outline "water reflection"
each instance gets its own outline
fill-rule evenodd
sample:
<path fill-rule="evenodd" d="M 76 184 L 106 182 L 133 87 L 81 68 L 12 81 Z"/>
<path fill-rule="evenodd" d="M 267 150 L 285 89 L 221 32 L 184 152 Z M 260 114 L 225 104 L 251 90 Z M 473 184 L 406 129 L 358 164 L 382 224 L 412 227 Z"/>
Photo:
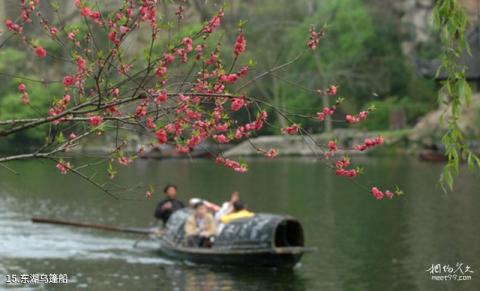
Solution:
<path fill-rule="evenodd" d="M 157 241 L 143 240 L 137 249 L 132 247 L 139 237 L 44 225 L 35 225 L 30 222 L 30 216 L 42 216 L 126 226 L 147 226 L 153 222 L 152 215 L 159 194 L 151 200 L 135 201 L 114 201 L 73 176 L 60 177 L 51 164 L 34 162 L 17 163 L 12 166 L 21 176 L 14 176 L 0 169 L 0 274 L 57 272 L 69 274 L 72 284 L 60 287 L 66 290 L 85 288 L 92 290 L 136 290 L 140 287 L 145 290 L 383 290 L 475 290 L 479 277 L 470 282 L 432 282 L 424 270 L 433 263 L 452 264 L 459 262 L 471 265 L 476 272 L 480 272 L 480 227 L 477 222 L 480 218 L 480 184 L 477 179 L 467 174 L 458 178 L 455 193 L 443 194 L 435 185 L 442 165 L 421 163 L 413 159 L 378 158 L 364 160 L 369 177 L 360 178 L 364 184 L 377 184 L 382 188 L 400 185 L 407 194 L 404 198 L 388 201 L 375 201 L 357 186 L 335 176 L 320 164 L 304 159 L 281 159 L 273 161 L 251 161 L 249 174 L 240 175 L 224 169 L 208 161 L 137 161 L 130 168 L 122 168 L 119 174 L 119 181 L 126 184 L 156 184 L 177 183 L 183 201 L 195 195 L 219 202 L 227 198 L 230 192 L 237 189 L 253 211 L 284 213 L 297 217 L 303 223 L 307 244 L 318 248 L 318 252 L 305 255 L 299 268 L 292 271 L 199 266 L 170 261 L 157 254 Z M 136 195 L 143 197 L 142 191 Z"/>
<path fill-rule="evenodd" d="M 208 291 L 213 290 L 267 290 L 306 290 L 305 280 L 299 275 L 297 270 L 254 269 L 249 269 L 234 267 L 216 267 L 204 265 L 176 265 L 171 267 L 165 268 L 165 275 L 169 278 L 170 286 L 172 289 Z"/>

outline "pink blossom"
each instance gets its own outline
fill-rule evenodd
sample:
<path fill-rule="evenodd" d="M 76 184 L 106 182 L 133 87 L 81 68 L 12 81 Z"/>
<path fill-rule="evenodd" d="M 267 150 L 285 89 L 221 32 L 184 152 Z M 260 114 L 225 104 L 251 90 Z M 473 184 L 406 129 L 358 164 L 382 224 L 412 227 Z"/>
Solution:
<path fill-rule="evenodd" d="M 166 101 L 168 97 L 168 96 L 166 91 L 162 90 L 162 92 L 161 90 L 157 96 L 156 95 L 155 102 L 157 104 L 159 104 Z"/>
<path fill-rule="evenodd" d="M 234 53 L 237 57 L 246 50 L 246 41 L 244 36 L 242 32 L 241 32 L 236 39 L 234 46 Z"/>
<path fill-rule="evenodd" d="M 359 114 L 359 118 L 362 120 L 365 120 L 366 119 L 368 115 L 367 111 L 361 111 Z"/>
<path fill-rule="evenodd" d="M 307 43 L 308 48 L 312 49 L 312 50 L 316 48 L 318 46 L 319 42 L 319 35 L 315 30 L 314 25 L 310 26 L 310 37 L 308 42 Z"/>
<path fill-rule="evenodd" d="M 220 81 L 225 83 L 232 84 L 236 82 L 239 78 L 240 77 L 236 74 L 229 74 L 225 75 L 222 75 L 219 77 Z"/>
<path fill-rule="evenodd" d="M 73 85 L 75 82 L 75 78 L 72 76 L 68 75 L 63 78 L 63 85 L 67 87 Z"/>
<path fill-rule="evenodd" d="M 51 27 L 50 29 L 50 33 L 52 37 L 56 37 L 57 32 L 58 34 L 58 29 L 55 27 Z"/>
<path fill-rule="evenodd" d="M 341 168 L 336 170 L 336 175 L 338 176 L 342 176 L 350 178 L 353 178 L 357 176 L 358 174 L 357 170 L 354 169 L 348 170 Z"/>
<path fill-rule="evenodd" d="M 42 47 L 36 47 L 35 50 L 36 55 L 40 58 L 42 58 L 46 57 L 47 53 L 47 51 Z"/>
<path fill-rule="evenodd" d="M 7 30 L 12 31 L 19 34 L 23 31 L 23 28 L 19 25 L 15 23 L 9 19 L 8 18 L 5 22 L 5 23 Z"/>
<path fill-rule="evenodd" d="M 166 143 L 168 139 L 167 133 L 164 129 L 160 129 L 155 132 L 155 134 L 157 139 L 160 144 L 164 144 Z"/>
<path fill-rule="evenodd" d="M 218 143 L 225 144 L 229 142 L 228 138 L 225 135 L 221 134 L 219 135 L 214 135 L 214 137 L 217 141 Z"/>
<path fill-rule="evenodd" d="M 170 53 L 165 53 L 164 56 L 164 63 L 165 65 L 169 65 L 171 63 L 175 60 L 175 55 Z"/>
<path fill-rule="evenodd" d="M 22 93 L 24 93 L 26 89 L 26 85 L 24 83 L 20 83 L 17 88 L 18 88 L 18 91 Z"/>
<path fill-rule="evenodd" d="M 373 139 L 366 138 L 363 144 L 355 146 L 355 149 L 359 151 L 363 151 L 373 147 L 377 145 L 380 145 L 384 143 L 384 138 L 381 136 L 379 136 Z"/>
<path fill-rule="evenodd" d="M 190 97 L 187 95 L 185 95 L 181 93 L 178 95 L 178 97 L 181 102 L 185 102 L 189 101 Z"/>
<path fill-rule="evenodd" d="M 182 41 L 182 44 L 185 46 L 186 52 L 189 52 L 193 50 L 193 44 L 192 46 L 193 42 L 192 39 L 189 37 L 184 37 Z"/>
<path fill-rule="evenodd" d="M 111 93 L 113 97 L 117 97 L 119 96 L 120 92 L 119 88 L 113 88 L 111 91 Z"/>
<path fill-rule="evenodd" d="M 125 156 L 121 156 L 123 157 L 118 158 L 118 163 L 125 166 L 130 165 L 128 164 L 132 163 L 132 159 L 129 158 Z"/>
<path fill-rule="evenodd" d="M 146 120 L 146 127 L 150 129 L 154 129 L 156 126 L 153 120 L 153 118 L 149 117 Z"/>
<path fill-rule="evenodd" d="M 346 115 L 345 118 L 346 122 L 351 124 L 355 124 L 359 122 L 359 118 L 358 116 L 350 115 Z"/>
<path fill-rule="evenodd" d="M 75 133 L 71 132 L 73 133 L 70 133 L 69 138 L 69 140 L 72 140 L 76 138 L 77 137 Z"/>
<path fill-rule="evenodd" d="M 381 191 L 376 187 L 372 187 L 371 190 L 371 192 L 376 199 L 379 200 L 383 199 L 384 195 L 382 191 Z"/>
<path fill-rule="evenodd" d="M 178 154 L 185 154 L 189 152 L 190 150 L 189 146 L 188 145 L 184 146 L 181 146 L 177 145 L 176 150 Z"/>
<path fill-rule="evenodd" d="M 158 67 L 155 72 L 156 75 L 161 78 L 162 77 L 166 75 L 167 71 L 167 67 L 163 66 L 159 67 Z"/>
<path fill-rule="evenodd" d="M 218 14 L 213 17 L 203 29 L 202 32 L 209 34 L 213 32 L 215 28 L 216 28 L 220 25 L 221 21 L 221 17 L 222 18 L 224 14 L 223 10 L 220 10 Z"/>
<path fill-rule="evenodd" d="M 189 109 L 187 109 L 186 114 L 189 119 L 192 119 L 196 120 L 201 118 L 201 113 L 197 111 Z"/>
<path fill-rule="evenodd" d="M 23 92 L 22 97 L 22 103 L 26 105 L 30 103 L 29 96 L 30 95 L 26 92 Z"/>
<path fill-rule="evenodd" d="M 228 130 L 229 126 L 228 123 L 222 123 L 224 124 L 220 124 L 215 127 L 215 130 L 220 132 L 224 132 Z"/>
<path fill-rule="evenodd" d="M 320 121 L 324 121 L 326 116 L 324 112 L 317 112 L 317 119 Z"/>
<path fill-rule="evenodd" d="M 393 193 L 391 191 L 387 190 L 385 192 L 385 196 L 390 199 L 394 198 L 393 197 Z"/>
<path fill-rule="evenodd" d="M 66 106 L 69 102 L 70 104 L 71 98 L 71 96 L 67 94 L 65 96 L 64 94 L 63 100 Z"/>
<path fill-rule="evenodd" d="M 108 33 L 108 39 L 113 43 L 116 45 L 119 45 L 120 44 L 120 40 L 117 37 L 117 33 L 114 31 L 112 31 Z"/>
<path fill-rule="evenodd" d="M 131 29 L 127 26 L 122 25 L 121 27 L 120 25 L 120 29 L 119 29 L 122 34 L 128 33 L 127 32 Z"/>
<path fill-rule="evenodd" d="M 236 129 L 235 135 L 235 139 L 241 139 L 243 137 L 244 133 L 244 128 L 242 127 L 240 127 Z"/>
<path fill-rule="evenodd" d="M 86 70 L 86 60 L 80 56 L 78 58 L 77 56 L 76 62 L 77 66 L 77 70 L 82 73 L 84 73 Z"/>
<path fill-rule="evenodd" d="M 233 111 L 237 111 L 241 109 L 245 104 L 245 102 L 244 98 L 234 98 L 231 103 L 231 110 Z"/>
<path fill-rule="evenodd" d="M 328 116 L 330 116 L 334 114 L 335 110 L 327 107 L 324 107 L 322 111 L 323 112 L 317 112 L 317 118 L 319 121 L 323 121 Z"/>
<path fill-rule="evenodd" d="M 328 88 L 327 93 L 327 95 L 334 96 L 337 94 L 337 87 L 333 85 L 332 85 Z"/>
<path fill-rule="evenodd" d="M 328 148 L 332 151 L 336 151 L 337 149 L 337 145 L 335 141 L 331 140 L 329 140 L 327 144 Z"/>
<path fill-rule="evenodd" d="M 274 148 L 272 148 L 268 150 L 265 154 L 266 157 L 270 158 L 274 158 L 276 157 L 278 153 L 276 149 Z"/>
<path fill-rule="evenodd" d="M 283 128 L 281 130 L 284 134 L 293 135 L 297 134 L 299 130 L 299 126 L 297 124 L 293 124 L 293 125 Z"/>
<path fill-rule="evenodd" d="M 143 102 L 137 106 L 135 110 L 135 117 L 138 118 L 143 117 L 147 115 L 148 108 L 148 104 L 145 102 Z"/>
<path fill-rule="evenodd" d="M 98 126 L 102 123 L 102 119 L 103 120 L 101 116 L 91 116 L 89 119 L 89 121 L 90 125 L 94 127 Z"/>
<path fill-rule="evenodd" d="M 165 129 L 167 132 L 172 134 L 176 132 L 176 129 L 174 124 L 170 123 L 166 125 L 165 128 Z"/>
<path fill-rule="evenodd" d="M 204 45 L 200 45 L 200 44 L 195 47 L 196 59 L 199 60 L 200 60 L 203 54 Z"/>
<path fill-rule="evenodd" d="M 246 75 L 247 75 L 248 71 L 248 67 L 245 66 L 245 67 L 240 68 L 239 72 L 238 70 L 238 76 L 242 77 Z"/>
<path fill-rule="evenodd" d="M 56 166 L 56 167 L 60 172 L 60 173 L 64 175 L 68 173 L 68 172 L 71 167 L 70 163 L 68 162 L 58 162 Z"/>
<path fill-rule="evenodd" d="M 194 148 L 200 144 L 201 140 L 202 139 L 198 136 L 192 136 L 188 141 L 187 143 L 188 147 L 193 149 Z"/>
<path fill-rule="evenodd" d="M 350 161 L 348 159 L 344 158 L 336 162 L 336 168 L 338 169 L 342 169 L 348 167 L 350 165 Z"/>
<path fill-rule="evenodd" d="M 80 12 L 82 16 L 90 16 L 90 15 L 92 12 L 90 8 L 89 7 L 85 7 L 83 8 L 82 8 Z"/>
<path fill-rule="evenodd" d="M 147 190 L 145 194 L 146 198 L 151 198 L 152 196 L 152 192 L 148 190 Z"/>

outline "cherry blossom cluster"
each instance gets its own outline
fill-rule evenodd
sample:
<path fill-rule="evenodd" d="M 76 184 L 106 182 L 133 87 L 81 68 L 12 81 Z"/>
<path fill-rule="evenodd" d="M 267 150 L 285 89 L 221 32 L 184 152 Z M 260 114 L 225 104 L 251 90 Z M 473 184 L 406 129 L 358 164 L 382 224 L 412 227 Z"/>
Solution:
<path fill-rule="evenodd" d="M 48 112 L 49 116 L 54 117 L 63 113 L 64 112 L 71 101 L 71 96 L 67 94 L 66 93 L 63 97 L 55 102 L 54 103 L 53 107 L 50 108 Z M 59 117 L 61 118 L 57 118 L 52 121 L 53 125 L 57 125 L 61 122 L 67 119 L 67 117 Z"/>
<path fill-rule="evenodd" d="M 271 159 L 275 158 L 278 154 L 278 153 L 277 149 L 273 148 L 268 149 L 268 150 L 261 148 L 258 147 L 256 148 L 257 152 L 261 153 L 266 157 Z"/>
<path fill-rule="evenodd" d="M 348 114 L 348 115 L 345 116 L 345 121 L 350 124 L 357 124 L 361 121 L 362 121 L 366 120 L 369 113 L 373 111 L 373 107 L 370 108 L 369 107 L 366 111 L 362 111 L 357 114 L 353 115 Z"/>
<path fill-rule="evenodd" d="M 338 149 L 336 141 L 332 140 L 330 140 L 327 142 L 327 146 L 328 150 L 324 152 L 324 155 L 323 155 L 325 159 L 329 159 L 330 157 L 334 155 L 334 154 L 337 150 Z"/>
<path fill-rule="evenodd" d="M 234 46 L 234 53 L 237 57 L 245 51 L 246 47 L 246 40 L 242 31 L 240 33 L 236 39 Z"/>
<path fill-rule="evenodd" d="M 355 149 L 359 151 L 364 151 L 371 148 L 384 143 L 384 138 L 381 136 L 379 136 L 373 139 L 367 138 L 365 139 L 363 144 L 355 146 Z"/>
<path fill-rule="evenodd" d="M 222 8 L 204 27 L 201 31 L 208 35 L 212 33 L 216 28 L 220 26 L 222 17 L 224 16 L 224 12 Z"/>
<path fill-rule="evenodd" d="M 69 124 L 75 120 L 86 123 L 88 131 L 101 134 L 113 120 L 145 130 L 152 138 L 152 149 L 167 144 L 173 145 L 178 154 L 189 154 L 203 143 L 229 144 L 255 136 L 267 123 L 268 113 L 256 99 L 250 97 L 236 87 L 240 83 L 248 83 L 249 66 L 241 63 L 247 48 L 247 40 L 243 28 L 238 31 L 230 48 L 233 64 L 225 64 L 220 53 L 220 43 L 211 48 L 206 40 L 221 24 L 225 12 L 221 9 L 195 33 L 188 35 L 176 35 L 172 44 L 160 49 L 154 46 L 163 32 L 171 29 L 159 24 L 160 18 L 157 14 L 157 0 L 125 0 L 119 9 L 106 13 L 101 11 L 96 4 L 86 0 L 74 0 L 74 4 L 82 20 L 104 31 L 108 49 L 99 52 L 92 33 L 63 25 L 56 25 L 42 14 L 38 8 L 40 0 L 20 0 L 21 16 L 16 20 L 6 19 L 5 24 L 7 30 L 19 37 L 39 59 L 57 59 L 54 51 L 47 51 L 40 40 L 26 36 L 24 26 L 33 22 L 31 17 L 36 16 L 46 36 L 58 43 L 66 44 L 71 51 L 69 62 L 73 64 L 70 72 L 60 77 L 64 91 L 61 98 L 52 96 L 49 108 L 45 108 L 46 122 L 58 127 L 59 131 L 64 130 L 63 124 Z M 125 56 L 122 45 L 127 36 L 142 26 L 151 30 L 152 44 L 147 60 L 148 67 L 138 71 L 134 61 Z M 336 175 L 352 178 L 359 174 L 359 169 L 349 169 L 350 161 L 345 158 L 335 163 Z M 217 155 L 215 162 L 240 173 L 248 171 L 247 164 Z M 136 157 L 124 155 L 122 145 L 113 150 L 110 162 L 126 166 L 130 165 Z M 312 50 L 316 49 L 325 33 L 324 27 L 318 32 L 312 24 L 309 31 L 308 48 Z M 316 116 L 317 121 L 322 121 L 336 113 L 340 97 L 333 106 L 323 108 Z M 289 120 L 289 125 L 282 128 L 281 133 L 288 135 L 294 135 L 304 132 L 300 125 Z M 383 137 L 365 139 L 364 144 L 356 146 L 356 150 L 362 151 L 383 143 Z M 358 114 L 345 116 L 346 123 L 355 124 L 366 119 L 371 109 Z M 328 140 L 324 159 L 330 158 L 338 149 L 336 140 Z M 21 102 L 25 104 L 31 103 L 26 84 L 20 83 L 17 90 L 22 94 Z M 339 86 L 331 85 L 317 92 L 323 96 L 337 96 Z M 182 0 L 175 11 L 179 23 L 184 18 L 188 5 Z M 180 85 L 174 73 L 188 71 L 180 69 L 193 64 L 188 77 Z M 55 167 L 64 175 L 72 169 L 70 163 L 60 160 Z M 278 156 L 277 149 L 256 149 L 269 159 Z M 83 132 L 70 132 L 67 143 L 74 143 Z M 390 191 L 382 192 L 374 187 L 371 192 L 376 198 L 390 195 Z M 112 178 L 117 171 L 110 167 L 107 171 Z M 142 146 L 136 155 L 142 155 L 145 150 Z M 244 121 L 237 116 L 248 116 L 248 121 Z M 148 190 L 145 196 L 150 197 L 154 190 Z"/>
<path fill-rule="evenodd" d="M 71 168 L 71 166 L 70 162 L 60 161 L 56 164 L 56 168 L 60 171 L 59 172 L 64 175 L 68 173 Z"/>
<path fill-rule="evenodd" d="M 285 127 L 281 129 L 282 133 L 286 134 L 287 135 L 294 135 L 298 133 L 300 129 L 300 126 L 297 124 L 292 124 L 292 125 Z"/>
<path fill-rule="evenodd" d="M 330 116 L 334 114 L 336 108 L 334 107 L 328 108 L 330 107 L 324 107 L 322 111 L 321 112 L 317 112 L 316 116 L 317 116 L 318 121 L 324 121 L 326 117 Z"/>
<path fill-rule="evenodd" d="M 26 85 L 24 83 L 20 83 L 17 88 L 18 88 L 18 90 L 22 95 L 22 103 L 26 105 L 30 103 L 29 96 L 28 92 L 26 90 Z"/>
<path fill-rule="evenodd" d="M 372 187 L 371 190 L 371 194 L 376 198 L 374 199 L 380 200 L 386 197 L 390 199 L 392 199 L 394 195 L 394 193 L 389 190 L 387 190 L 384 192 L 383 192 L 376 187 Z"/>
<path fill-rule="evenodd" d="M 342 176 L 350 178 L 356 177 L 359 173 L 358 169 L 345 169 L 348 168 L 350 165 L 350 160 L 347 158 L 345 157 L 335 163 L 336 171 L 336 175 L 338 176 Z"/>
<path fill-rule="evenodd" d="M 310 27 L 310 38 L 307 43 L 308 48 L 313 49 L 311 50 L 316 49 L 319 43 L 319 33 L 315 31 L 315 28 L 312 24 Z"/>
<path fill-rule="evenodd" d="M 248 169 L 247 165 L 244 163 L 243 163 L 225 158 L 221 156 L 217 156 L 216 161 L 217 164 L 222 164 L 228 168 L 230 168 L 237 172 L 243 173 L 247 171 Z"/>

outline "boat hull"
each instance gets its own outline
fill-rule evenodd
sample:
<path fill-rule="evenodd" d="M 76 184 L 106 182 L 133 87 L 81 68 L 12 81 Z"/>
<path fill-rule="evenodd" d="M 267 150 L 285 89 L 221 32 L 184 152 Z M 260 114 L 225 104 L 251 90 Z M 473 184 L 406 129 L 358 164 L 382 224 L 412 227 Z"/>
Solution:
<path fill-rule="evenodd" d="M 233 250 L 223 250 L 203 248 L 191 248 L 175 246 L 161 239 L 160 252 L 166 256 L 173 259 L 192 263 L 201 264 L 223 265 L 242 266 L 268 267 L 283 268 L 292 268 L 299 262 L 305 250 L 303 247 L 287 248 L 257 249 Z"/>

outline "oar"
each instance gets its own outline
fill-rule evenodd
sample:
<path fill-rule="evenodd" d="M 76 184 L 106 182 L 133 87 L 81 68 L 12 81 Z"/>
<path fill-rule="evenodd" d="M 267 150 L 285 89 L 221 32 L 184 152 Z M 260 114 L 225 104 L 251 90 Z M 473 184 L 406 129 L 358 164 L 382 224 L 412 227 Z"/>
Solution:
<path fill-rule="evenodd" d="M 117 227 L 108 225 L 96 224 L 92 224 L 77 222 L 59 220 L 43 218 L 34 218 L 30 219 L 35 223 L 39 223 L 52 224 L 79 227 L 97 229 L 116 232 L 131 233 L 142 234 L 146 235 L 155 234 L 160 234 L 157 228 L 141 228 L 121 227 Z"/>

